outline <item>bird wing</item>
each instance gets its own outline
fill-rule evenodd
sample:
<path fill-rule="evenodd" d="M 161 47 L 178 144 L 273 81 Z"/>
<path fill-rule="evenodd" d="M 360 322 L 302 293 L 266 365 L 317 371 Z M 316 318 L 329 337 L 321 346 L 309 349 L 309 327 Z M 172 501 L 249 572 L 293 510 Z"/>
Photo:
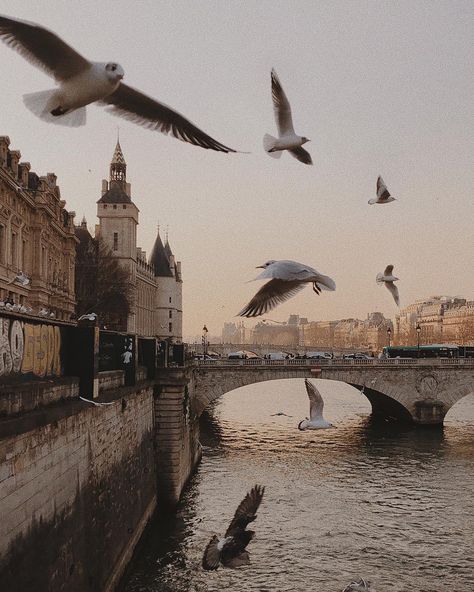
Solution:
<path fill-rule="evenodd" d="M 313 164 L 311 156 L 304 148 L 300 146 L 300 147 L 293 149 L 289 149 L 288 152 L 295 158 L 299 161 L 305 164 L 311 165 Z"/>
<path fill-rule="evenodd" d="M 385 268 L 384 275 L 385 276 L 392 276 L 394 267 L 393 265 L 389 265 Z"/>
<path fill-rule="evenodd" d="M 392 295 L 396 304 L 397 304 L 398 307 L 400 305 L 399 296 L 399 292 L 397 286 L 391 281 L 387 282 L 385 282 L 385 285 Z"/>
<path fill-rule="evenodd" d="M 265 268 L 255 279 L 268 279 L 272 278 L 285 280 L 289 281 L 293 280 L 304 281 L 310 281 L 320 275 L 319 272 L 311 267 L 291 260 L 279 260 Z"/>
<path fill-rule="evenodd" d="M 323 413 L 324 402 L 318 389 L 307 379 L 305 379 L 305 383 L 307 392 L 310 402 L 310 417 L 311 421 L 322 419 Z"/>
<path fill-rule="evenodd" d="M 290 104 L 283 90 L 278 77 L 274 69 L 272 69 L 271 74 L 272 96 L 275 119 L 280 137 L 289 134 L 295 134 L 292 119 Z"/>
<path fill-rule="evenodd" d="M 238 316 L 253 317 L 259 316 L 271 310 L 279 304 L 287 300 L 299 292 L 305 286 L 305 282 L 299 280 L 287 281 L 274 278 L 265 284 L 255 295 L 251 300 L 238 314 Z"/>
<path fill-rule="evenodd" d="M 183 116 L 164 104 L 157 101 L 133 88 L 121 83 L 113 93 L 104 98 L 101 102 L 112 106 L 106 109 L 114 114 L 152 130 L 159 131 L 165 134 L 171 133 L 171 135 L 180 140 L 204 148 L 227 153 L 237 151 L 222 144 L 205 133 Z"/>
<path fill-rule="evenodd" d="M 377 180 L 376 193 L 377 191 L 377 198 L 380 200 L 384 200 L 388 199 L 389 196 L 390 198 L 390 194 L 381 176 L 379 176 Z"/>
<path fill-rule="evenodd" d="M 237 530 L 244 530 L 248 524 L 256 519 L 256 513 L 262 500 L 265 489 L 263 486 L 255 485 L 246 495 L 240 503 L 228 528 L 225 535 L 226 537 L 232 535 Z"/>
<path fill-rule="evenodd" d="M 90 62 L 59 38 L 56 34 L 34 23 L 0 16 L 0 38 L 9 46 L 16 51 L 31 63 L 59 81 L 64 81 L 82 72 L 91 66 Z"/>
<path fill-rule="evenodd" d="M 215 535 L 214 535 L 209 542 L 206 547 L 203 555 L 202 562 L 202 566 L 204 570 L 214 570 L 218 568 L 220 561 L 221 556 L 221 552 L 218 546 L 219 542 L 219 538 Z"/>

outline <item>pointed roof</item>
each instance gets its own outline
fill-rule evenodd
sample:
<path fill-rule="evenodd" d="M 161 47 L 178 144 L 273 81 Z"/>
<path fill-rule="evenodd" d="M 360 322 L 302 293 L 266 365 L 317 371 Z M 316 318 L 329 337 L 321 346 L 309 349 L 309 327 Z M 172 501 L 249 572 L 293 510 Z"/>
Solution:
<path fill-rule="evenodd" d="M 117 142 L 116 145 L 112 159 L 111 164 L 122 164 L 126 165 L 126 163 L 120 144 L 119 140 L 117 138 Z"/>
<path fill-rule="evenodd" d="M 160 236 L 159 229 L 157 235 L 152 251 L 150 258 L 150 263 L 154 266 L 155 272 L 155 276 L 168 277 L 172 277 L 173 275 L 170 266 L 169 257 L 163 244 Z"/>

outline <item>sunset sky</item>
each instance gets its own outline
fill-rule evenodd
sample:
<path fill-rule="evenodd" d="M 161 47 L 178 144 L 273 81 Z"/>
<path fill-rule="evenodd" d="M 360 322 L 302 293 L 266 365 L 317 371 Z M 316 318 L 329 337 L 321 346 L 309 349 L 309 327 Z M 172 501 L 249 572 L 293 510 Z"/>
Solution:
<path fill-rule="evenodd" d="M 364 316 L 375 309 L 392 318 L 398 310 L 387 290 L 377 287 L 374 276 L 391 262 L 397 276 L 402 306 L 432 294 L 462 295 L 474 300 L 473 250 L 474 172 L 474 2 L 470 1 L 240 1 L 83 1 L 76 3 L 62 1 L 0 0 L 0 14 L 26 19 L 50 28 L 86 57 L 96 61 L 117 61 L 125 69 L 125 82 L 175 108 L 217 140 L 251 154 L 222 154 L 200 149 L 110 115 L 101 107 L 89 106 L 87 126 L 76 129 L 46 124 L 23 107 L 22 94 L 54 87 L 54 82 L 5 45 L 0 43 L 1 90 L 0 135 L 7 135 L 39 175 L 55 171 L 67 209 L 76 211 L 78 224 L 84 214 L 92 231 L 96 221 L 96 202 L 100 197 L 101 179 L 107 177 L 119 125 L 120 140 L 128 166 L 127 179 L 132 185 L 132 198 L 140 210 L 139 245 L 150 253 L 158 222 L 169 229 L 170 243 L 183 268 L 184 335 L 195 335 L 206 324 L 211 334 L 219 334 L 224 321 L 231 321 L 262 284 L 246 282 L 257 275 L 255 267 L 268 259 L 293 259 L 310 265 L 335 279 L 338 290 L 317 296 L 308 288 L 266 317 L 285 321 L 291 312 L 314 320 Z M 279 161 L 269 158 L 261 148 L 264 133 L 275 134 L 270 87 L 270 70 L 274 66 L 292 106 L 295 129 L 312 140 L 307 146 L 315 166 L 304 166 L 285 153 Z M 397 201 L 384 206 L 368 206 L 380 173 Z"/>

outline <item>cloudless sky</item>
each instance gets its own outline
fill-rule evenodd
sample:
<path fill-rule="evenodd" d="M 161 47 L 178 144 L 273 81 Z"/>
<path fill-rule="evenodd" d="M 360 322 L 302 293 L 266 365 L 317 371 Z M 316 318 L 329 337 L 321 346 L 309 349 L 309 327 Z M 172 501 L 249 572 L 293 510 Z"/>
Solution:
<path fill-rule="evenodd" d="M 39 175 L 55 171 L 67 209 L 76 211 L 78 224 L 84 213 L 91 230 L 96 222 L 96 202 L 100 197 L 101 178 L 106 179 L 119 125 L 120 140 L 128 166 L 127 178 L 132 184 L 132 197 L 141 212 L 137 243 L 150 253 L 158 222 L 168 227 L 171 246 L 184 268 L 184 335 L 199 334 L 204 323 L 214 335 L 248 302 L 261 283 L 245 283 L 257 274 L 255 267 L 268 259 L 293 259 L 310 265 L 335 279 L 338 291 L 317 296 L 308 288 L 266 317 L 285 321 L 292 312 L 313 320 L 359 317 L 377 309 L 393 319 L 397 309 L 388 291 L 375 285 L 375 273 L 394 263 L 402 306 L 432 294 L 462 295 L 474 299 L 473 249 L 474 59 L 474 2 L 470 1 L 211 1 L 60 1 L 0 0 L 0 13 L 36 22 L 51 29 L 86 57 L 96 61 L 117 61 L 125 69 L 125 82 L 175 108 L 217 140 L 252 154 L 220 154 L 188 145 L 113 116 L 100 107 L 89 106 L 87 126 L 75 129 L 48 124 L 36 118 L 22 105 L 22 94 L 55 86 L 48 77 L 6 46 L 0 43 L 1 92 L 0 133 L 7 136 Z M 305 166 L 285 153 L 279 161 L 269 158 L 262 149 L 263 133 L 275 133 L 270 87 L 270 70 L 274 66 L 291 104 L 296 132 L 309 137 L 314 167 Z M 397 201 L 384 206 L 368 206 L 380 173 Z"/>

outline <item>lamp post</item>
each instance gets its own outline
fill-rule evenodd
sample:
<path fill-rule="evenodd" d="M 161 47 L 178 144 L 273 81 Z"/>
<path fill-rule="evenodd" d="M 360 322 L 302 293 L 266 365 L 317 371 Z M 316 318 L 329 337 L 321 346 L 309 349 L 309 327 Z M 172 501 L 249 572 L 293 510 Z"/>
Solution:
<path fill-rule="evenodd" d="M 203 359 L 204 360 L 206 359 L 208 342 L 207 338 L 208 330 L 206 326 L 207 325 L 204 325 L 202 331 L 203 331 L 202 338 Z"/>
<path fill-rule="evenodd" d="M 420 338 L 421 328 L 418 322 L 416 326 L 417 340 L 417 356 L 419 359 L 420 355 Z"/>
<path fill-rule="evenodd" d="M 392 331 L 390 327 L 388 327 L 387 330 L 388 346 L 389 348 L 391 344 L 391 335 Z"/>

